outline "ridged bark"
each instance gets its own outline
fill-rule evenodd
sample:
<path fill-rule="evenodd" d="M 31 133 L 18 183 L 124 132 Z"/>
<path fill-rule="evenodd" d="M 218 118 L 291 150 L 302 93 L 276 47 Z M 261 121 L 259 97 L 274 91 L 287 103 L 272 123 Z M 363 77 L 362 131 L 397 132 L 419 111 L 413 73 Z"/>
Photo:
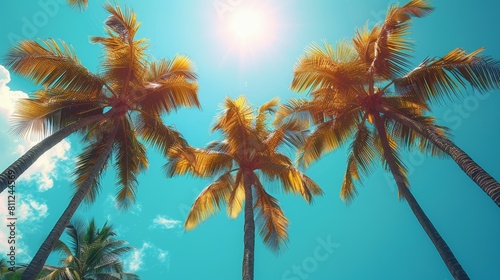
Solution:
<path fill-rule="evenodd" d="M 92 185 L 97 178 L 99 173 L 104 166 L 111 152 L 116 132 L 116 128 L 106 141 L 104 151 L 99 156 L 87 179 L 81 184 L 65 210 L 43 243 L 22 275 L 21 280 L 33 280 L 41 271 L 46 261 L 54 246 L 61 236 L 69 222 L 83 200 L 89 192 Z"/>
<path fill-rule="evenodd" d="M 458 147 L 450 140 L 436 133 L 434 129 L 430 127 L 422 125 L 403 115 L 393 112 L 386 108 L 381 108 L 381 112 L 393 119 L 414 130 L 431 141 L 434 144 L 450 156 L 465 173 L 489 196 L 498 207 L 500 207 L 500 184 L 488 173 L 480 166 L 466 153 Z"/>
<path fill-rule="evenodd" d="M 255 230 L 254 211 L 253 207 L 252 186 L 250 182 L 250 177 L 245 174 L 244 177 L 245 199 L 245 210 L 244 217 L 245 215 L 244 228 L 244 254 L 243 258 L 242 279 L 245 280 L 254 280 L 254 261 L 255 239 Z"/>
<path fill-rule="evenodd" d="M 382 119 L 377 114 L 375 117 L 375 125 L 379 135 L 383 149 L 384 155 L 390 170 L 398 186 L 399 193 L 408 203 L 412 211 L 436 248 L 454 278 L 458 280 L 466 280 L 470 278 L 467 275 L 449 247 L 421 208 L 405 183 L 403 178 L 398 169 L 390 147 L 385 128 Z"/>
<path fill-rule="evenodd" d="M 9 173 L 13 174 L 18 178 L 23 173 L 42 155 L 68 136 L 90 124 L 103 120 L 109 117 L 112 113 L 110 109 L 106 114 L 101 114 L 92 116 L 65 127 L 53 134 L 47 137 L 34 146 L 18 159 L 3 171 L 0 175 L 0 193 L 4 191 L 7 188 L 9 179 L 8 177 Z"/>

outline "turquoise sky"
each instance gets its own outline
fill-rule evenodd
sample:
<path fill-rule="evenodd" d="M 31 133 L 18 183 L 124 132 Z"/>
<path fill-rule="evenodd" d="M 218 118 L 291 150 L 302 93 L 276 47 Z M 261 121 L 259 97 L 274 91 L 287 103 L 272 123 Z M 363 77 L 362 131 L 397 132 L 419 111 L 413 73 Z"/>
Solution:
<path fill-rule="evenodd" d="M 120 2 L 133 8 L 142 24 L 137 37 L 149 38 L 151 58 L 171 58 L 177 53 L 188 55 L 195 62 L 200 84 L 199 96 L 203 110 L 182 110 L 164 119 L 175 126 L 193 146 L 201 146 L 217 138 L 208 131 L 220 104 L 226 96 L 235 97 L 245 93 L 251 103 L 258 105 L 278 95 L 282 101 L 300 95 L 289 90 L 295 62 L 309 44 L 327 39 L 331 43 L 353 36 L 355 29 L 367 23 L 370 27 L 384 18 L 386 9 L 393 1 L 344 0 L 274 1 L 269 0 L 147 1 L 130 0 Z M 343 279 L 452 279 L 439 255 L 404 201 L 399 201 L 393 180 L 379 168 L 365 183 L 354 202 L 347 207 L 338 196 L 345 167 L 345 152 L 340 150 L 325 157 L 306 171 L 325 191 L 310 207 L 299 197 L 282 194 L 274 188 L 270 192 L 277 196 L 290 222 L 288 247 L 277 255 L 263 246 L 259 236 L 256 240 L 255 278 L 264 280 Z M 126 268 L 145 279 L 240 279 L 243 247 L 243 219 L 229 220 L 223 212 L 209 219 L 193 231 L 185 232 L 181 226 L 195 197 L 210 181 L 186 177 L 167 179 L 161 170 L 166 161 L 153 150 L 149 149 L 150 168 L 140 176 L 137 204 L 125 214 L 114 207 L 115 175 L 111 168 L 103 177 L 100 198 L 92 205 L 81 207 L 75 216 L 87 218 L 95 217 L 100 226 L 107 220 L 116 227 L 119 237 L 138 249 L 126 259 Z M 403 156 L 408 166 L 413 194 L 472 279 L 497 279 L 500 260 L 500 229 L 499 208 L 449 159 L 432 159 L 410 151 Z M 0 12 L 0 57 L 19 39 L 50 38 L 62 39 L 73 46 L 82 63 L 92 71 L 97 71 L 102 48 L 89 42 L 90 36 L 103 35 L 103 23 L 106 17 L 101 0 L 91 0 L 87 11 L 80 13 L 67 7 L 64 0 L 5 1 Z M 81 145 L 79 138 L 73 136 L 48 153 L 17 182 L 18 242 L 18 259 L 25 262 L 34 254 L 66 206 L 71 194 L 71 173 Z M 499 4 L 494 0 L 466 1 L 441 0 L 432 2 L 436 9 L 430 16 L 415 20 L 410 38 L 416 42 L 415 65 L 427 57 L 440 56 L 457 47 L 471 51 L 484 46 L 486 54 L 500 59 L 500 41 L 498 27 Z M 440 124 L 451 127 L 455 142 L 496 178 L 500 179 L 499 159 L 500 155 L 499 141 L 500 97 L 497 92 L 480 97 L 471 92 L 469 97 L 432 107 Z M 15 99 L 32 94 L 38 87 L 15 75 L 0 67 L 0 142 L 2 146 L 0 165 L 2 171 L 32 143 L 8 134 L 8 120 Z M 263 7 L 267 16 L 266 29 L 272 36 L 257 44 L 240 45 L 225 32 L 231 15 L 249 6 Z M 2 195 L 0 217 L 5 224 L 6 198 Z M 0 225 L 0 241 L 5 237 L 4 226 Z M 0 254 L 6 254 L 5 243 L 0 243 Z M 48 261 L 56 265 L 57 258 L 51 257 Z"/>

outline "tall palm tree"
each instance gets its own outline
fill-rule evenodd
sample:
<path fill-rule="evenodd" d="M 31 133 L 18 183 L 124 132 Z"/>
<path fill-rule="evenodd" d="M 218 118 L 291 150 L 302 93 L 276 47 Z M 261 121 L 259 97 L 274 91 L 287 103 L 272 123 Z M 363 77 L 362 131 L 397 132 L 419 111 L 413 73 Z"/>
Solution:
<path fill-rule="evenodd" d="M 79 64 L 69 47 L 64 42 L 61 50 L 55 41 L 45 41 L 45 48 L 36 42 L 24 41 L 10 53 L 9 57 L 13 68 L 19 73 L 48 87 L 37 93 L 37 98 L 23 101 L 18 110 L 18 119 L 16 129 L 18 133 L 44 132 L 48 130 L 71 127 L 84 133 L 87 145 L 78 159 L 75 175 L 75 193 L 69 204 L 23 274 L 23 279 L 33 279 L 42 268 L 48 256 L 83 199 L 92 203 L 99 191 L 99 178 L 112 158 L 114 166 L 117 170 L 118 185 L 117 200 L 121 207 L 125 208 L 133 204 L 137 187 L 137 175 L 148 166 L 145 146 L 138 140 L 139 136 L 148 143 L 159 148 L 165 156 L 172 145 L 186 145 L 185 141 L 177 131 L 171 127 L 166 126 L 161 118 L 161 113 L 169 113 L 183 107 L 200 107 L 197 94 L 197 85 L 190 60 L 183 56 L 177 56 L 172 60 L 148 61 L 146 53 L 147 45 L 144 39 L 134 39 L 139 26 L 134 11 L 106 4 L 105 9 L 111 14 L 106 21 L 107 37 L 93 37 L 92 42 L 103 44 L 105 51 L 102 72 L 98 75 L 91 74 Z M 76 124 L 94 117 L 93 122 L 82 126 Z"/>
<path fill-rule="evenodd" d="M 93 37 L 93 43 L 102 43 L 107 51 L 103 66 L 104 72 L 94 74 L 81 64 L 72 47 L 62 41 L 58 44 L 55 40 L 31 41 L 23 41 L 11 49 L 7 55 L 6 64 L 13 71 L 44 87 L 36 93 L 35 98 L 18 101 L 13 118 L 13 132 L 25 137 L 29 136 L 35 139 L 45 138 L 8 167 L 0 175 L 0 192 L 4 191 L 13 177 L 17 178 L 31 166 L 41 155 L 74 132 L 85 132 L 88 126 L 122 114 L 129 107 L 137 111 L 150 110 L 149 114 L 143 113 L 145 124 L 144 130 L 157 136 L 149 136 L 150 140 L 155 142 L 162 149 L 161 135 L 172 135 L 172 129 L 166 128 L 165 134 L 154 127 L 162 125 L 159 113 L 174 111 L 183 106 L 189 107 L 193 106 L 200 107 L 197 97 L 197 84 L 193 82 L 196 78 L 190 59 L 182 55 L 176 56 L 171 60 L 162 59 L 150 62 L 146 60 L 147 43 L 145 39 L 133 40 L 134 36 L 139 26 L 134 13 L 118 11 L 116 16 L 113 11 L 106 22 L 109 32 L 114 33 L 108 38 Z M 112 10 L 113 6 L 107 5 L 106 10 Z M 114 83 L 124 85 L 115 87 Z M 120 22 L 126 20 L 131 22 Z"/>
<path fill-rule="evenodd" d="M 61 279 L 140 279 L 137 275 L 124 272 L 123 264 L 120 260 L 125 254 L 131 251 L 134 247 L 126 246 L 127 242 L 123 240 L 118 240 L 115 238 L 116 234 L 112 226 L 106 224 L 101 228 L 97 228 L 93 219 L 87 226 L 81 221 L 77 220 L 72 222 L 66 227 L 66 232 L 70 238 L 68 243 L 59 240 L 53 251 L 61 253 L 62 257 L 60 261 L 61 266 L 53 266 L 45 265 L 44 268 L 49 274 L 42 279 L 50 279 L 54 280 Z"/>
<path fill-rule="evenodd" d="M 427 116 L 428 108 L 427 104 L 431 96 L 442 96 L 456 90 L 467 81 L 474 87 L 483 90 L 497 88 L 499 75 L 498 63 L 490 59 L 481 59 L 476 52 L 467 55 L 462 51 L 455 51 L 434 63 L 422 64 L 418 70 L 406 73 L 411 45 L 404 37 L 408 32 L 411 18 L 425 16 L 433 10 L 426 1 L 414 0 L 403 6 L 394 5 L 389 8 L 384 23 L 369 30 L 365 28 L 357 31 L 352 44 L 346 41 L 340 43 L 335 47 L 327 43 L 323 46 L 316 44 L 310 47 L 296 65 L 292 89 L 298 91 L 310 90 L 312 101 L 292 100 L 281 112 L 279 118 L 285 119 L 289 116 L 311 122 L 316 128 L 301 146 L 298 159 L 305 167 L 326 153 L 351 141 L 347 163 L 347 168 L 341 190 L 341 198 L 350 202 L 357 193 L 354 182 L 369 174 L 375 161 L 380 158 L 384 165 L 393 175 L 398 187 L 400 197 L 405 199 L 435 246 L 455 279 L 468 279 L 467 275 L 449 248 L 420 207 L 410 191 L 405 168 L 399 156 L 400 146 L 411 148 L 417 146 L 421 151 L 436 155 L 445 155 L 446 150 L 438 141 L 450 143 L 445 128 L 435 124 L 432 117 Z M 391 91 L 391 85 L 396 85 L 397 91 Z M 424 91 L 441 90 L 434 94 Z M 415 79 L 419 79 L 414 86 L 410 83 Z"/>
<path fill-rule="evenodd" d="M 323 193 L 314 181 L 294 167 L 291 160 L 278 150 L 284 144 L 291 144 L 301 137 L 301 131 L 306 127 L 297 120 L 277 125 L 274 131 L 269 130 L 267 125 L 270 113 L 274 112 L 279 104 L 277 99 L 272 100 L 260 107 L 258 111 L 251 108 L 243 96 L 234 100 L 226 98 L 223 111 L 217 118 L 212 130 L 222 133 L 223 140 L 209 143 L 207 147 L 202 149 L 186 148 L 171 149 L 170 160 L 166 166 L 168 176 L 190 173 L 200 177 L 217 177 L 217 179 L 202 191 L 193 204 L 185 223 L 185 229 L 190 230 L 215 213 L 226 203 L 229 218 L 236 218 L 244 206 L 244 250 L 242 276 L 244 280 L 254 279 L 254 261 L 255 227 L 254 211 L 258 209 L 257 220 L 264 243 L 274 250 L 278 250 L 287 239 L 287 229 L 288 221 L 275 198 L 265 191 L 263 180 L 273 181 L 278 180 L 285 191 L 300 194 L 307 202 L 311 203 L 314 195 L 319 195 Z"/>
<path fill-rule="evenodd" d="M 383 94 L 387 94 L 393 85 L 393 91 L 399 96 L 410 96 L 423 102 L 432 102 L 439 101 L 462 94 L 467 85 L 480 92 L 498 89 L 500 85 L 500 61 L 481 55 L 482 48 L 470 53 L 460 49 L 453 50 L 441 58 L 426 59 L 410 72 L 409 51 L 413 50 L 412 45 L 405 37 L 411 24 L 409 20 L 412 16 L 423 16 L 433 11 L 426 0 L 414 0 L 401 7 L 395 5 L 390 7 L 385 20 L 382 25 L 378 25 L 370 30 L 366 27 L 357 31 L 353 43 L 358 55 L 357 60 L 364 63 L 363 68 L 352 69 L 356 72 L 346 72 L 345 66 L 341 68 L 337 67 L 338 63 L 331 55 L 331 47 L 327 46 L 323 54 L 316 46 L 309 51 L 309 59 L 305 59 L 296 67 L 296 77 L 292 87 L 300 91 L 305 90 L 310 84 L 329 83 L 335 82 L 346 88 L 352 87 L 358 84 L 370 84 L 369 92 L 375 93 L 375 85 L 379 86 L 378 90 Z M 463 151 L 447 138 L 435 131 L 433 127 L 417 122 L 382 104 L 375 103 L 375 107 L 378 111 L 429 139 L 432 143 L 447 153 L 474 182 L 500 207 L 500 184 Z M 357 75 L 361 80 L 354 79 L 352 75 Z M 350 66 L 356 67 L 351 62 Z"/>

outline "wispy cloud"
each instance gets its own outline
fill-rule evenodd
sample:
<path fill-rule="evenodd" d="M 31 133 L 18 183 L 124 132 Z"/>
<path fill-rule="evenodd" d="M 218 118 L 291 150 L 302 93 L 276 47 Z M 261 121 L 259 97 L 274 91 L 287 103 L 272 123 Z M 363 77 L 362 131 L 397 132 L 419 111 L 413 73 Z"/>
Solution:
<path fill-rule="evenodd" d="M 159 266 L 163 268 L 169 269 L 170 265 L 170 255 L 169 251 L 160 249 L 153 244 L 149 242 L 144 241 L 141 247 L 134 250 L 124 261 L 124 265 L 128 272 L 134 273 L 141 270 L 145 270 L 146 264 L 148 268 L 150 268 Z M 150 262 L 147 265 L 146 262 Z M 162 271 L 159 268 L 158 271 Z"/>
<path fill-rule="evenodd" d="M 48 216 L 48 207 L 46 203 L 36 201 L 30 194 L 20 201 L 17 212 L 17 217 L 19 222 L 25 223 L 36 221 L 40 221 Z"/>
<path fill-rule="evenodd" d="M 142 269 L 144 263 L 145 253 L 146 250 L 152 247 L 148 242 L 144 242 L 141 248 L 137 249 L 135 249 L 132 253 L 124 262 L 126 267 L 129 268 L 126 270 L 133 273 Z"/>
<path fill-rule="evenodd" d="M 154 218 L 153 223 L 150 228 L 163 228 L 168 229 L 179 228 L 182 226 L 182 222 L 178 220 L 172 219 L 167 216 L 157 215 L 155 219 Z"/>
<path fill-rule="evenodd" d="M 3 169 L 27 151 L 37 143 L 32 141 L 14 136 L 9 132 L 10 120 L 14 111 L 16 104 L 19 99 L 28 98 L 27 94 L 21 91 L 12 90 L 7 85 L 10 81 L 10 72 L 0 64 L 0 141 L 2 142 L 4 151 L 8 151 L 2 159 Z M 39 191 L 45 191 L 51 189 L 54 185 L 54 180 L 58 178 L 57 171 L 68 172 L 69 169 L 63 167 L 68 160 L 68 154 L 71 146 L 69 141 L 63 140 L 39 158 L 19 179 L 36 183 L 37 187 Z M 63 168 L 56 168 L 58 166 Z"/>

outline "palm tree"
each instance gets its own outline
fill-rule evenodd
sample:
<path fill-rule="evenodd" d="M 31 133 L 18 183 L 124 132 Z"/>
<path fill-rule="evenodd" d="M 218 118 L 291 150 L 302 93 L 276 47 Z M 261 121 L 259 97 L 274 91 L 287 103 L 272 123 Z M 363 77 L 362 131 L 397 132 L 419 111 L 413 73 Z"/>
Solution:
<path fill-rule="evenodd" d="M 314 195 L 319 195 L 323 193 L 314 181 L 294 167 L 291 160 L 279 151 L 281 145 L 294 143 L 305 127 L 297 120 L 277 125 L 275 131 L 270 131 L 267 127 L 269 116 L 277 108 L 278 100 L 274 99 L 265 104 L 257 111 L 251 108 L 243 96 L 234 100 L 226 98 L 223 111 L 217 118 L 212 130 L 220 132 L 224 140 L 209 143 L 207 147 L 202 149 L 186 148 L 171 149 L 170 160 L 166 166 L 168 176 L 191 173 L 199 177 L 217 177 L 217 179 L 202 191 L 193 204 L 185 223 L 185 229 L 190 230 L 215 213 L 226 203 L 229 218 L 236 218 L 244 206 L 244 250 L 242 276 L 244 280 L 253 279 L 254 269 L 255 221 L 254 211 L 258 209 L 257 220 L 264 243 L 277 252 L 287 239 L 287 229 L 288 221 L 278 203 L 277 199 L 265 191 L 263 180 L 279 180 L 285 192 L 299 193 L 307 202 L 311 203 Z"/>
<path fill-rule="evenodd" d="M 387 95 L 392 85 L 398 96 L 410 96 L 423 102 L 433 102 L 460 95 L 467 85 L 480 92 L 498 89 L 500 84 L 500 62 L 489 57 L 480 55 L 482 48 L 470 53 L 460 49 L 453 50 L 441 58 L 426 59 L 411 71 L 406 71 L 410 66 L 408 52 L 412 50 L 412 45 L 403 37 L 408 34 L 410 16 L 426 15 L 433 10 L 425 0 L 414 0 L 402 7 L 394 6 L 390 8 L 384 23 L 370 30 L 366 27 L 356 32 L 356 36 L 353 41 L 359 60 L 363 62 L 366 69 L 354 69 L 355 73 L 341 72 L 346 69 L 332 68 L 338 64 L 331 55 L 328 49 L 323 53 L 316 47 L 309 51 L 311 59 L 303 61 L 296 69 L 296 78 L 292 87 L 300 91 L 306 90 L 308 84 L 324 82 L 328 79 L 341 83 L 343 87 L 352 87 L 356 84 L 361 83 L 371 84 L 370 92 L 375 92 L 375 84 L 380 86 L 379 91 Z M 382 104 L 375 104 L 376 109 L 385 116 L 395 120 L 426 138 L 440 149 L 446 152 L 473 181 L 500 207 L 500 184 L 463 151 L 447 138 L 437 132 L 433 127 L 417 122 Z M 345 77 L 353 74 L 362 76 L 366 80 L 353 80 L 353 77 Z"/>
<path fill-rule="evenodd" d="M 427 103 L 433 96 L 437 97 L 452 93 L 468 81 L 472 87 L 484 90 L 497 87 L 500 75 L 497 61 L 479 58 L 476 52 L 468 54 L 462 51 L 453 51 L 442 59 L 420 65 L 417 70 L 406 73 L 411 45 L 404 37 L 408 32 L 411 17 L 423 17 L 433 10 L 426 1 L 414 0 L 403 6 L 394 5 L 389 8 L 385 22 L 369 30 L 365 28 L 356 32 L 351 44 L 346 41 L 340 43 L 335 47 L 327 43 L 322 46 L 315 44 L 309 48 L 296 66 L 291 89 L 298 91 L 310 90 L 313 100 L 291 100 L 280 113 L 279 119 L 293 118 L 312 123 L 317 127 L 300 147 L 298 161 L 306 167 L 325 153 L 344 145 L 352 138 L 347 163 L 347 168 L 341 190 L 341 198 L 348 201 L 352 200 L 357 192 L 354 183 L 370 173 L 375 160 L 380 159 L 396 180 L 400 197 L 405 199 L 435 246 L 455 279 L 469 279 L 449 248 L 420 207 L 410 191 L 405 168 L 399 156 L 400 147 L 416 147 L 433 155 L 446 155 L 449 150 L 439 143 L 450 144 L 445 128 L 435 124 L 433 118 L 426 115 L 429 109 Z M 396 86 L 396 92 L 391 92 L 391 85 Z"/>
<path fill-rule="evenodd" d="M 107 4 L 106 8 L 111 14 L 106 23 L 109 32 L 115 33 L 108 38 L 94 37 L 93 42 L 103 44 L 107 51 L 107 57 L 104 62 L 104 71 L 96 75 L 84 67 L 78 59 L 72 47 L 63 42 L 59 44 L 51 39 L 39 42 L 33 41 L 22 41 L 8 52 L 6 64 L 15 72 L 44 87 L 36 93 L 35 98 L 22 100 L 18 102 L 13 118 L 13 132 L 25 137 L 29 136 L 35 139 L 45 138 L 0 173 L 0 192 L 4 191 L 12 180 L 17 178 L 33 164 L 41 155 L 74 132 L 85 132 L 87 127 L 122 114 L 129 106 L 139 111 L 149 110 L 149 114 L 143 113 L 145 124 L 144 130 L 151 134 L 148 138 L 161 148 L 164 148 L 161 142 L 162 135 L 171 135 L 174 131 L 168 127 L 161 132 L 154 126 L 163 126 L 159 113 L 174 111 L 183 106 L 189 107 L 193 106 L 200 107 L 197 97 L 197 84 L 193 82 L 196 78 L 191 61 L 187 57 L 180 55 L 170 60 L 147 61 L 145 52 L 147 48 L 146 39 L 133 40 L 138 27 L 134 13 L 124 12 Z M 120 96 L 122 91 L 129 94 Z M 124 85 L 115 87 L 114 83 Z M 132 22 L 120 22 L 125 19 Z"/>
<path fill-rule="evenodd" d="M 137 189 L 137 175 L 148 166 L 145 146 L 139 141 L 138 137 L 158 148 L 166 155 L 172 145 L 186 145 L 185 141 L 177 131 L 171 127 L 166 126 L 161 118 L 162 113 L 169 113 L 183 107 L 200 107 L 197 95 L 196 75 L 192 71 L 192 65 L 189 59 L 183 56 L 177 56 L 172 60 L 148 61 L 146 53 L 147 45 L 144 39 L 134 40 L 139 24 L 133 11 L 108 4 L 104 8 L 111 14 L 106 21 L 107 37 L 93 37 L 92 41 L 103 45 L 106 52 L 102 68 L 103 72 L 99 75 L 90 74 L 85 68 L 78 63 L 70 48 L 65 43 L 61 50 L 55 41 L 44 41 L 46 48 L 36 42 L 24 41 L 9 54 L 11 64 L 17 72 L 47 87 L 37 93 L 37 99 L 23 101 L 18 109 L 18 122 L 15 128 L 18 133 L 44 132 L 48 130 L 71 127 L 75 130 L 84 133 L 87 145 L 78 159 L 75 175 L 75 193 L 69 204 L 23 274 L 23 279 L 33 279 L 42 268 L 48 256 L 83 199 L 92 202 L 99 192 L 99 178 L 114 156 L 113 163 L 118 172 L 118 186 L 117 199 L 119 206 L 125 209 L 133 203 Z M 92 123 L 81 125 L 82 120 L 94 118 Z"/>
<path fill-rule="evenodd" d="M 54 248 L 53 252 L 58 252 L 63 255 L 60 261 L 61 267 L 45 265 L 44 268 L 49 274 L 41 279 L 139 279 L 138 275 L 124 272 L 123 264 L 120 260 L 125 254 L 131 251 L 134 247 L 126 246 L 127 242 L 123 240 L 118 240 L 115 238 L 116 234 L 112 226 L 106 224 L 101 228 L 97 228 L 93 219 L 87 226 L 81 221 L 76 220 L 72 222 L 67 226 L 66 231 L 69 237 L 69 243 L 64 243 L 60 239 Z"/>

